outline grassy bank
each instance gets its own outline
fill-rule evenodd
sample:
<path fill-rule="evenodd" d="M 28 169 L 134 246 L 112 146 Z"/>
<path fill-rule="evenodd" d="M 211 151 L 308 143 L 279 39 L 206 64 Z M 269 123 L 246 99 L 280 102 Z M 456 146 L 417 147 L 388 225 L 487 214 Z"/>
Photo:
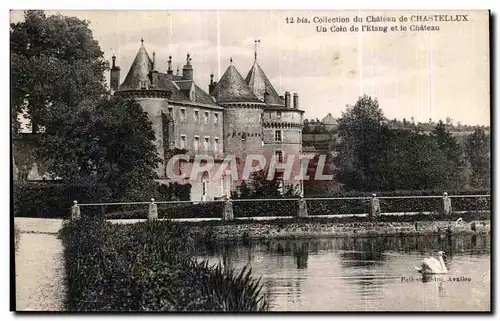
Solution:
<path fill-rule="evenodd" d="M 219 266 L 209 266 L 207 262 L 198 262 L 194 260 L 194 252 L 193 241 L 185 230 L 178 225 L 167 222 L 148 222 L 129 225 L 112 225 L 96 218 L 82 218 L 79 222 L 67 223 L 60 232 L 65 248 L 66 279 L 68 284 L 66 306 L 69 311 L 262 311 L 267 310 L 267 302 L 260 293 L 262 285 L 251 278 L 251 271 L 245 269 L 239 273 L 225 270 Z"/>

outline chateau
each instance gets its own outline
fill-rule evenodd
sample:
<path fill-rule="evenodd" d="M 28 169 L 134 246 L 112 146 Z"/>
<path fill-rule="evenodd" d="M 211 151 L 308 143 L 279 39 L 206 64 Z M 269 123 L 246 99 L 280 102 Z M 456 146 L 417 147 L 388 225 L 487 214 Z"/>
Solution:
<path fill-rule="evenodd" d="M 302 152 L 302 142 L 303 110 L 299 110 L 299 95 L 288 92 L 279 95 L 259 64 L 256 52 L 253 64 L 244 78 L 231 62 L 219 81 L 215 80 L 213 74 L 206 76 L 210 81 L 203 90 L 203 85 L 196 84 L 193 79 L 195 65 L 188 52 L 181 74 L 178 69 L 175 74 L 172 68 L 172 56 L 168 57 L 168 68 L 165 73 L 157 69 L 155 53 L 149 56 L 142 39 L 140 47 L 124 81 L 120 83 L 120 68 L 116 64 L 116 57 L 112 56 L 112 66 L 110 72 L 110 86 L 112 94 L 135 99 L 147 113 L 152 124 L 156 139 L 155 144 L 162 161 L 156 166 L 160 183 L 168 183 L 170 179 L 167 174 L 166 164 L 175 153 L 182 153 L 191 156 L 191 160 L 198 154 L 211 155 L 219 165 L 226 155 L 235 155 L 239 166 L 248 154 L 263 155 L 268 160 L 274 156 L 278 162 L 284 162 L 286 155 L 295 155 L 296 160 Z M 238 184 L 232 181 L 231 177 L 225 176 L 219 181 L 210 180 L 211 171 L 199 180 L 185 181 L 191 184 L 191 200 L 195 201 L 215 199 L 226 195 L 235 190 Z M 188 171 L 192 163 L 188 160 L 179 164 L 175 170 L 181 174 Z"/>

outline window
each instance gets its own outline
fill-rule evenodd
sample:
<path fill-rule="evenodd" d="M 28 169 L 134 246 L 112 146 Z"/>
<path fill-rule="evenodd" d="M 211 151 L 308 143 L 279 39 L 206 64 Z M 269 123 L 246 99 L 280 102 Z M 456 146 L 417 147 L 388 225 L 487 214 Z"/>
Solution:
<path fill-rule="evenodd" d="M 199 147 L 199 136 L 195 136 L 194 139 L 194 151 L 198 151 Z"/>
<path fill-rule="evenodd" d="M 219 115 L 218 113 L 214 113 L 214 124 L 217 125 L 219 120 Z"/>
<path fill-rule="evenodd" d="M 186 149 L 186 135 L 181 135 L 180 146 L 181 149 Z"/>
<path fill-rule="evenodd" d="M 282 163 L 283 161 L 283 151 L 280 150 L 276 150 L 275 152 L 276 160 L 278 163 Z"/>
<path fill-rule="evenodd" d="M 216 137 L 214 139 L 214 150 L 216 150 L 216 152 L 219 148 L 219 139 L 220 138 Z"/>
<path fill-rule="evenodd" d="M 168 115 L 172 117 L 173 117 L 173 109 L 174 108 L 170 107 L 168 109 Z"/>
<path fill-rule="evenodd" d="M 209 112 L 205 111 L 204 114 L 204 123 L 207 124 L 208 124 L 209 120 Z"/>
<path fill-rule="evenodd" d="M 194 117 L 195 123 L 199 123 L 200 118 L 199 113 L 198 109 L 197 111 L 196 109 L 194 112 Z"/>
<path fill-rule="evenodd" d="M 209 141 L 210 137 L 209 136 L 205 136 L 204 139 L 204 150 L 207 151 L 209 150 Z"/>
<path fill-rule="evenodd" d="M 277 118 L 281 118 L 282 117 L 282 113 L 283 112 L 279 111 L 277 113 Z"/>
<path fill-rule="evenodd" d="M 280 130 L 276 130 L 275 133 L 275 141 L 280 142 L 282 141 L 282 131 Z"/>
<path fill-rule="evenodd" d="M 187 121 L 186 120 L 186 110 L 185 108 L 181 108 L 181 117 L 180 121 L 183 122 Z"/>

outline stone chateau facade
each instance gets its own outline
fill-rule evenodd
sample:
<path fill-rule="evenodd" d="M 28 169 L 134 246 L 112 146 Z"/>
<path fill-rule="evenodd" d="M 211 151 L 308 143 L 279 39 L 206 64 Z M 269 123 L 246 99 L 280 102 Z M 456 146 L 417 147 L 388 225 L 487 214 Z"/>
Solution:
<path fill-rule="evenodd" d="M 116 57 L 112 56 L 112 66 L 110 72 L 110 87 L 113 94 L 134 99 L 141 105 L 152 123 L 156 138 L 155 144 L 162 161 L 158 164 L 157 171 L 160 183 L 170 182 L 165 165 L 174 154 L 182 153 L 190 156 L 190 160 L 179 162 L 175 169 L 176 174 L 189 173 L 192 161 L 197 154 L 209 155 L 215 158 L 216 166 L 198 180 L 184 180 L 192 185 L 191 196 L 192 201 L 210 200 L 225 196 L 238 187 L 238 182 L 232 181 L 230 176 L 223 176 L 219 182 L 211 178 L 226 155 L 235 155 L 239 168 L 249 154 L 264 155 L 268 164 L 273 156 L 280 162 L 285 162 L 288 155 L 294 155 L 296 161 L 302 152 L 302 132 L 304 111 L 299 109 L 299 96 L 286 91 L 284 95 L 279 95 L 258 63 L 257 53 L 253 64 L 244 79 L 232 63 L 232 58 L 229 65 L 218 82 L 211 73 L 209 83 L 205 90 L 193 80 L 195 69 L 191 58 L 188 53 L 181 74 L 178 69 L 175 75 L 172 66 L 172 56 L 168 57 L 168 69 L 164 72 L 157 69 L 155 52 L 150 57 L 142 40 L 141 45 L 122 83 L 120 69 L 116 64 Z M 297 175 L 297 166 L 292 171 Z M 278 178 L 281 170 L 277 170 Z"/>

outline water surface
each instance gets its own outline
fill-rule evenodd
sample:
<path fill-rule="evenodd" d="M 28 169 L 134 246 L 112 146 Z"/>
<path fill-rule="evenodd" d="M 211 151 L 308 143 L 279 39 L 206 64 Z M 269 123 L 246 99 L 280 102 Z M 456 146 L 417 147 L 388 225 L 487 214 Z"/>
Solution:
<path fill-rule="evenodd" d="M 346 238 L 306 240 L 270 240 L 202 246 L 199 250 L 200 256 L 214 263 L 219 262 L 228 267 L 235 268 L 239 270 L 248 264 L 252 269 L 253 277 L 262 277 L 263 291 L 270 303 L 270 310 L 279 311 L 490 311 L 490 235 L 471 236 L 472 235 L 447 238 L 432 236 L 408 237 Z M 446 262 L 449 271 L 447 275 L 424 278 L 414 269 L 424 257 L 432 256 L 436 257 L 439 250 L 445 251 L 448 255 Z"/>

